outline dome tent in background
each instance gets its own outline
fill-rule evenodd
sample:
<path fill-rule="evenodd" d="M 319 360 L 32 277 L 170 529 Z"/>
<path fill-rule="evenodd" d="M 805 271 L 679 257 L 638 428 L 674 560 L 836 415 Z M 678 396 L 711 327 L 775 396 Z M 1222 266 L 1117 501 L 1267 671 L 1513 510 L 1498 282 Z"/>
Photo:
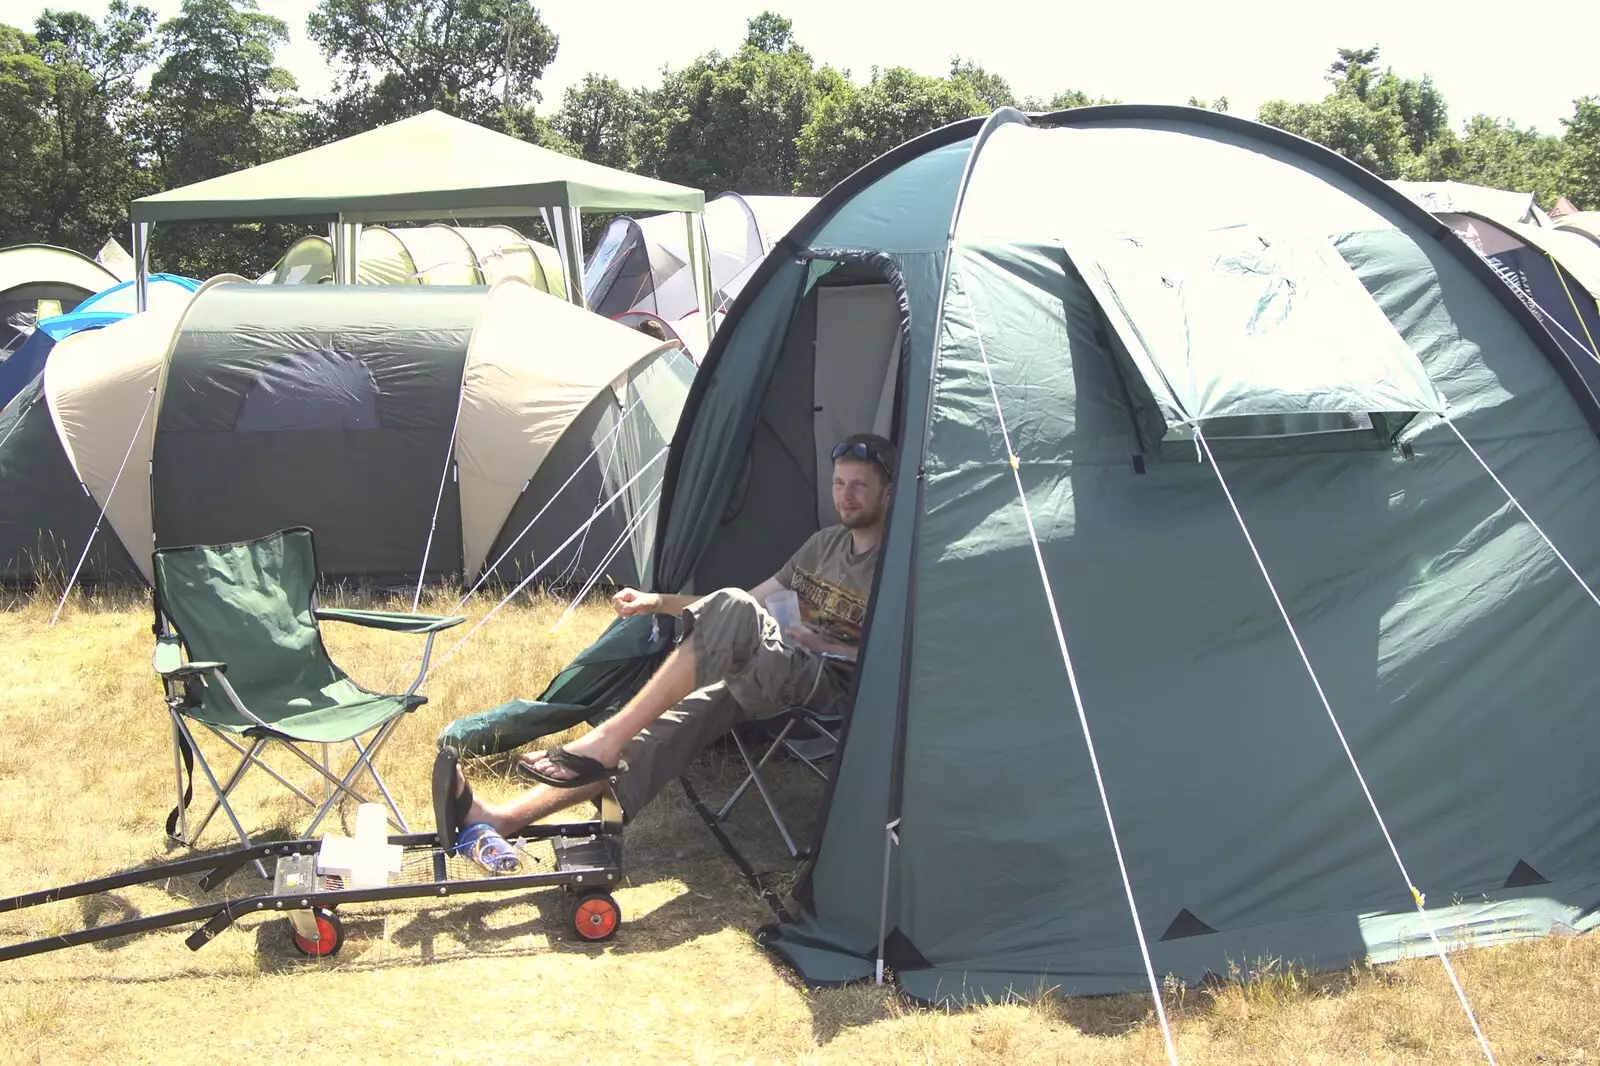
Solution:
<path fill-rule="evenodd" d="M 59 343 L 36 388 L 8 407 L 1 425 L 0 477 L 0 577 L 21 582 L 75 560 L 102 505 L 107 519 L 83 578 L 90 581 L 148 577 L 151 547 L 241 541 L 300 524 L 316 531 L 321 572 L 331 580 L 415 582 L 427 556 L 426 578 L 435 581 L 517 576 L 542 563 L 550 576 L 580 581 L 616 547 L 605 573 L 620 583 L 635 579 L 652 543 L 655 477 L 646 470 L 576 546 L 555 550 L 584 520 L 667 447 L 693 371 L 679 349 L 599 318 L 511 278 L 486 289 L 256 285 L 215 278 L 182 307 L 157 309 Z M 515 536 L 552 497 L 557 500 L 524 538 Z M 40 544 L 56 544 L 55 556 L 39 557 Z"/>
<path fill-rule="evenodd" d="M 118 282 L 118 278 L 94 261 L 71 250 L 42 244 L 23 244 L 0 249 L 0 353 L 14 350 L 26 336 L 35 320 L 73 311 L 88 297 Z M 25 329 L 18 329 L 13 322 L 19 315 L 25 317 Z"/>
<path fill-rule="evenodd" d="M 1588 211 L 1569 214 L 1558 219 L 1555 224 L 1557 228 L 1580 235 L 1600 246 L 1600 211 Z"/>
<path fill-rule="evenodd" d="M 1433 214 L 1454 213 L 1472 213 L 1503 223 L 1511 223 L 1550 228 L 1557 223 L 1537 205 L 1534 193 L 1499 189 L 1454 181 L 1412 181 L 1395 179 L 1388 183 L 1419 206 Z"/>
<path fill-rule="evenodd" d="M 640 218 L 616 217 L 598 237 L 586 260 L 584 287 L 587 304 L 593 311 L 632 327 L 653 318 L 697 353 L 704 351 L 704 337 L 687 250 L 689 233 L 682 214 L 669 213 Z M 754 269 L 784 234 L 816 203 L 816 198 L 793 196 L 748 196 L 730 192 L 706 201 L 703 229 L 708 247 L 714 313 L 719 321 Z"/>
<path fill-rule="evenodd" d="M 508 226 L 465 227 L 437 224 L 421 227 L 387 227 L 372 225 L 361 228 L 357 261 L 358 284 L 492 285 L 502 277 L 518 277 L 540 290 L 565 299 L 567 293 L 558 250 L 530 239 Z M 261 281 L 275 285 L 332 283 L 335 273 L 334 245 L 324 236 L 308 235 L 295 243 Z"/>
<path fill-rule="evenodd" d="M 1600 397 L 1600 246 L 1571 230 L 1501 222 L 1470 212 L 1440 212 L 1436 216 L 1495 267 L 1505 281 L 1528 303 L 1586 380 L 1591 390 Z"/>
<path fill-rule="evenodd" d="M 72 312 L 38 320 L 32 332 L 0 366 L 0 409 L 4 407 L 42 372 L 50 352 L 58 342 L 78 332 L 100 328 L 135 314 L 134 283 L 127 280 L 88 297 Z M 185 304 L 200 284 L 197 280 L 169 274 L 154 274 L 148 278 L 148 301 L 152 308 Z"/>

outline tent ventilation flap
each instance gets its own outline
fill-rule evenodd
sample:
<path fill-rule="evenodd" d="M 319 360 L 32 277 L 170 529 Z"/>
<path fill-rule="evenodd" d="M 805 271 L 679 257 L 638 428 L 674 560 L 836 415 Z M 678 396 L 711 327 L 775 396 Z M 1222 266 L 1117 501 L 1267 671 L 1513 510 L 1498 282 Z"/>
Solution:
<path fill-rule="evenodd" d="M 1082 232 L 1061 239 L 1165 417 L 1168 441 L 1190 439 L 1199 424 L 1209 439 L 1376 431 L 1389 438 L 1417 413 L 1442 413 L 1444 404 L 1417 359 L 1328 238 L 1243 227 L 1146 237 Z"/>

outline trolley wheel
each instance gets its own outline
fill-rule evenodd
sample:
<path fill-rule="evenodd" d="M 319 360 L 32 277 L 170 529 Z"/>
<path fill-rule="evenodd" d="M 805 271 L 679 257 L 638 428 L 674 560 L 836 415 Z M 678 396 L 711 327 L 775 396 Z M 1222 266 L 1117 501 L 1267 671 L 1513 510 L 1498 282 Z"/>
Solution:
<path fill-rule="evenodd" d="M 298 952 L 305 956 L 316 958 L 330 957 L 338 953 L 344 943 L 344 931 L 341 921 L 331 908 L 318 907 L 313 910 L 319 938 L 315 940 L 302 936 L 291 928 L 293 945 Z"/>
<path fill-rule="evenodd" d="M 581 939 L 591 942 L 599 942 L 611 939 L 615 934 L 622 921 L 619 905 L 610 893 L 602 891 L 581 895 L 573 906 L 572 916 L 575 930 Z"/>

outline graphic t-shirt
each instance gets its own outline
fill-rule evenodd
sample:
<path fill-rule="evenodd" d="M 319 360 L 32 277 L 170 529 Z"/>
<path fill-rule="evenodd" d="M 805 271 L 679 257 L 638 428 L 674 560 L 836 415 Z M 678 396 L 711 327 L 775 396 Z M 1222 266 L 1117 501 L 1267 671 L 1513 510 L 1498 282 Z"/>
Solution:
<path fill-rule="evenodd" d="M 859 554 L 854 553 L 851 531 L 840 524 L 820 531 L 809 538 L 775 576 L 779 583 L 797 593 L 803 622 L 836 642 L 853 646 L 859 644 L 878 555 L 877 547 Z"/>

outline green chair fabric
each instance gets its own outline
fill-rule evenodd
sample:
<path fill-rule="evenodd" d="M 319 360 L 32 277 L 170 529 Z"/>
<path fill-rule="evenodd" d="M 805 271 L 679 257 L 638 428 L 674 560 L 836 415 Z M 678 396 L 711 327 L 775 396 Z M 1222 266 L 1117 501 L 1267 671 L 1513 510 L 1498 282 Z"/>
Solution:
<path fill-rule="evenodd" d="M 225 664 L 226 678 L 256 721 L 240 712 L 219 684 L 207 684 L 184 713 L 212 728 L 240 735 L 263 736 L 306 742 L 344 742 L 426 702 L 425 696 L 372 693 L 354 682 L 329 658 L 317 624 L 318 617 L 416 633 L 432 632 L 461 620 L 429 616 L 315 609 L 313 602 L 317 572 L 311 530 L 296 527 L 253 541 L 224 545 L 160 549 L 155 554 L 155 587 L 159 610 L 172 622 L 191 659 Z"/>
<path fill-rule="evenodd" d="M 464 755 L 485 756 L 505 752 L 587 721 L 594 726 L 614 714 L 646 681 L 675 644 L 679 620 L 675 615 L 640 615 L 617 620 L 551 682 L 537 700 L 513 700 L 479 714 L 454 720 L 441 734 L 437 742 Z"/>
<path fill-rule="evenodd" d="M 247 542 L 161 549 L 154 553 L 154 581 L 157 622 L 153 666 L 164 683 L 173 730 L 177 801 L 166 822 L 169 837 L 192 846 L 220 810 L 243 845 L 251 840 L 229 798 L 251 766 L 259 766 L 317 811 L 302 833 L 309 838 L 338 801 L 370 802 L 357 788 L 361 776 L 369 775 L 388 811 L 389 821 L 403 833 L 410 831 L 374 762 L 404 714 L 427 701 L 416 693 L 427 674 L 433 643 L 439 631 L 461 623 L 465 618 L 315 607 L 317 568 L 312 531 L 298 526 Z M 333 663 L 320 636 L 319 620 L 338 621 L 426 637 L 417 677 L 403 694 L 374 693 L 357 684 Z M 261 759 L 272 742 L 281 743 L 322 779 L 324 794 L 321 804 Z M 197 741 L 189 722 L 200 723 L 241 757 L 230 775 L 221 781 Z M 217 800 L 192 827 L 188 815 L 197 767 Z M 357 756 L 348 770 L 336 772 L 329 764 L 330 746 L 350 742 Z M 302 749 L 300 744 L 321 745 L 321 759 Z"/>

